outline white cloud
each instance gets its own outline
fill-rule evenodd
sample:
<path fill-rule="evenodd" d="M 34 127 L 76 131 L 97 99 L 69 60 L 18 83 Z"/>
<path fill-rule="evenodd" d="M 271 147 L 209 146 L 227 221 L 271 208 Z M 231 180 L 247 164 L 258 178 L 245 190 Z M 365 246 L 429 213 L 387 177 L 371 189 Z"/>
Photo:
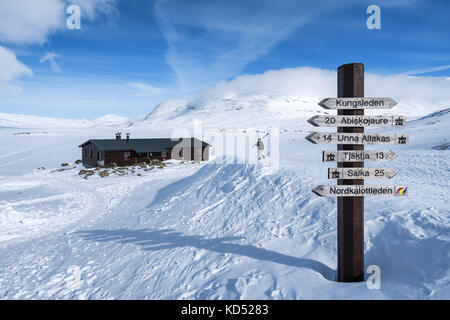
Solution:
<path fill-rule="evenodd" d="M 22 76 L 32 76 L 32 71 L 25 65 L 18 60 L 15 54 L 11 51 L 7 49 L 0 45 L 0 93 L 5 94 L 16 94 L 20 92 L 20 87 L 15 84 L 16 79 Z"/>
<path fill-rule="evenodd" d="M 0 0 L 0 43 L 11 44 L 33 44 L 37 43 L 41 44 L 46 42 L 49 35 L 53 32 L 65 30 L 65 22 L 68 16 L 66 14 L 66 7 L 71 4 L 76 4 L 80 6 L 81 10 L 82 19 L 93 20 L 101 13 L 108 17 L 117 13 L 115 5 L 119 0 L 12 0 L 10 1 Z M 0 90 L 17 93 L 20 89 L 17 84 L 13 83 L 15 79 L 24 74 L 31 74 L 31 70 L 18 60 L 14 53 L 1 46 L 1 59 L 0 64 L 2 65 L 0 77 Z M 61 70 L 60 66 L 54 60 L 60 56 L 53 53 L 48 53 L 39 61 L 42 63 L 48 61 L 52 70 L 57 72 Z"/>
<path fill-rule="evenodd" d="M 297 68 L 290 68 L 278 70 L 271 70 L 261 74 L 240 76 L 231 81 L 222 81 L 199 97 L 209 99 L 218 99 L 222 97 L 226 97 L 241 96 L 257 94 L 269 94 L 273 93 L 280 94 L 304 97 L 311 97 L 332 96 L 336 94 L 336 75 L 335 71 L 314 68 L 310 67 L 301 67 Z"/>
<path fill-rule="evenodd" d="M 91 21 L 97 18 L 99 14 L 103 14 L 108 17 L 118 14 L 115 6 L 118 0 L 19 0 L 13 0 L 11 1 L 0 1 L 0 41 L 6 43 L 23 44 L 44 43 L 47 39 L 48 35 L 58 30 L 64 30 L 67 17 L 66 8 L 71 4 L 79 5 L 81 9 L 81 17 L 82 21 L 87 19 Z"/>
<path fill-rule="evenodd" d="M 327 97 L 335 97 L 337 93 L 337 71 L 320 69 L 309 67 L 298 67 L 298 68 L 275 70 L 268 71 L 262 74 L 240 76 L 231 81 L 222 81 L 196 98 L 197 101 L 206 103 L 210 101 L 216 101 L 223 98 L 236 98 L 243 96 L 257 94 L 269 95 L 274 94 L 313 98 L 318 101 Z M 379 75 L 366 72 L 365 77 L 365 97 L 391 97 L 398 102 L 397 111 L 408 114 L 423 114 L 450 107 L 450 77 L 413 77 L 405 75 Z"/>
<path fill-rule="evenodd" d="M 99 15 L 103 15 L 107 17 L 113 17 L 117 15 L 118 11 L 116 7 L 118 0 L 66 0 L 67 4 L 72 4 L 80 6 L 82 19 L 95 20 Z"/>
<path fill-rule="evenodd" d="M 414 107 L 417 113 L 424 114 L 446 108 L 450 107 L 450 77 L 436 77 L 418 76 L 416 77 L 404 75 L 378 75 L 370 73 L 366 75 L 366 88 L 365 92 L 366 96 L 384 96 L 391 97 L 399 103 L 398 110 L 402 110 L 404 106 L 407 107 Z"/>
<path fill-rule="evenodd" d="M 44 43 L 49 33 L 64 26 L 64 2 L 60 0 L 15 0 L 13 1 L 0 1 L 0 41 L 11 43 L 29 44 L 34 43 Z"/>
<path fill-rule="evenodd" d="M 163 92 L 163 89 L 152 86 L 151 85 L 139 82 L 129 82 L 128 85 L 140 91 L 140 95 L 152 95 L 159 94 Z"/>
<path fill-rule="evenodd" d="M 46 54 L 40 59 L 40 63 L 44 63 L 48 61 L 50 66 L 51 70 L 55 72 L 60 72 L 62 71 L 61 67 L 57 64 L 55 60 L 60 57 L 58 54 L 51 52 L 46 52 Z"/>

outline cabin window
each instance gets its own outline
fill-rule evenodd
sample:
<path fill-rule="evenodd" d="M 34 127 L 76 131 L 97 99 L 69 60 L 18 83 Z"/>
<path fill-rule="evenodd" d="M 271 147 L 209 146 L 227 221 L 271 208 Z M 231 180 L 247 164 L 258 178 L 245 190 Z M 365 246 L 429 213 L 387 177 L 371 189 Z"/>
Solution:
<path fill-rule="evenodd" d="M 91 150 L 90 154 L 90 158 L 93 159 L 93 150 Z"/>
<path fill-rule="evenodd" d="M 127 160 L 131 160 L 131 152 L 124 152 L 124 159 Z"/>
<path fill-rule="evenodd" d="M 97 160 L 100 160 L 100 152 L 97 152 Z"/>

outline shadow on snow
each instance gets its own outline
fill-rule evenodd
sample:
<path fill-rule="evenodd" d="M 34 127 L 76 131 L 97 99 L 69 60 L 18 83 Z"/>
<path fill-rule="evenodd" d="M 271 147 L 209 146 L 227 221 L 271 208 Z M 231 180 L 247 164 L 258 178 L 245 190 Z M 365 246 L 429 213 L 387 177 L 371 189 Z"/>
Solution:
<path fill-rule="evenodd" d="M 257 260 L 273 262 L 289 266 L 314 270 L 322 275 L 325 279 L 335 281 L 335 271 L 324 264 L 315 260 L 290 256 L 273 251 L 249 245 L 231 243 L 231 241 L 244 239 L 241 237 L 227 237 L 207 239 L 202 236 L 196 236 L 183 235 L 182 233 L 167 229 L 163 230 L 157 230 L 143 229 L 131 230 L 119 229 L 117 230 L 88 230 L 76 232 L 85 239 L 98 242 L 104 242 L 115 241 L 121 243 L 133 243 L 143 247 L 143 250 L 150 251 L 164 250 L 182 247 L 192 247 L 200 249 L 204 249 L 220 253 L 229 253 L 249 257 Z"/>

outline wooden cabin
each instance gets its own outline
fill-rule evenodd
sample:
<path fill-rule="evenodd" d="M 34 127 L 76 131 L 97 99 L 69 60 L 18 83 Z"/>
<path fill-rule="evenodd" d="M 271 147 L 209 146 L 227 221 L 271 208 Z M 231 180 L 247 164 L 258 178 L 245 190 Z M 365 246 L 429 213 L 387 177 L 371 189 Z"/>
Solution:
<path fill-rule="evenodd" d="M 144 162 L 148 163 L 153 159 L 157 159 L 161 161 L 169 159 L 204 161 L 209 161 L 209 144 L 196 138 L 180 138 L 176 139 L 166 138 L 138 139 L 132 139 L 127 135 L 127 139 L 122 139 L 120 134 L 116 134 L 116 139 L 92 139 L 85 142 L 79 146 L 82 150 L 82 162 L 84 166 L 92 167 L 108 165 L 108 164 L 115 163 L 120 166 L 131 165 Z"/>

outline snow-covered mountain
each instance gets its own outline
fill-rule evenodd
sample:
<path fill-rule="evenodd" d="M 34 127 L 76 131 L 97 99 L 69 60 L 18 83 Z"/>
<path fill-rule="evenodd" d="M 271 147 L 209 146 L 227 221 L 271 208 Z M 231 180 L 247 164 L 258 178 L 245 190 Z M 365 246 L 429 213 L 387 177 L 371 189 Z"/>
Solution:
<path fill-rule="evenodd" d="M 131 127 L 140 128 L 154 125 L 162 121 L 169 127 L 183 126 L 195 120 L 201 121 L 205 127 L 224 128 L 252 127 L 271 123 L 275 126 L 282 127 L 291 126 L 300 119 L 308 118 L 315 114 L 326 113 L 333 113 L 333 110 L 324 110 L 316 104 L 324 98 L 336 96 L 336 73 L 332 71 L 306 67 L 270 71 L 256 75 L 245 75 L 228 82 L 224 81 L 187 101 L 179 100 L 167 101 L 158 105 L 151 113 L 132 123 Z M 409 121 L 449 107 L 450 103 L 450 97 L 449 93 L 450 83 L 450 78 L 428 78 L 401 76 L 402 75 L 383 76 L 366 73 L 366 97 L 391 97 L 399 103 L 391 110 L 368 110 L 366 114 L 394 113 L 408 116 Z"/>
<path fill-rule="evenodd" d="M 434 112 L 428 115 L 412 121 L 407 124 L 407 131 L 414 139 L 413 145 L 417 148 L 426 149 L 432 148 L 435 149 L 449 149 L 450 137 L 450 108 Z"/>
<path fill-rule="evenodd" d="M 71 128 L 74 129 L 89 128 L 103 126 L 113 126 L 126 125 L 131 121 L 128 118 L 116 115 L 109 114 L 92 120 L 78 119 L 68 119 L 38 116 L 30 115 L 16 114 L 0 113 L 0 127 L 9 128 L 35 129 L 38 128 L 43 129 L 56 128 L 67 129 Z"/>
<path fill-rule="evenodd" d="M 204 128 L 214 128 L 218 129 L 229 128 L 245 128 L 266 126 L 268 122 L 275 126 L 286 126 L 286 122 L 294 121 L 300 119 L 304 119 L 322 111 L 317 106 L 318 99 L 292 96 L 273 93 L 272 95 L 262 94 L 256 94 L 239 97 L 225 97 L 217 100 L 203 101 L 199 100 L 183 101 L 171 101 L 158 105 L 155 110 L 144 118 L 138 121 L 134 121 L 130 126 L 132 128 L 139 128 L 150 127 L 162 122 L 171 127 L 186 127 L 187 124 L 191 124 L 195 121 L 201 121 Z"/>

